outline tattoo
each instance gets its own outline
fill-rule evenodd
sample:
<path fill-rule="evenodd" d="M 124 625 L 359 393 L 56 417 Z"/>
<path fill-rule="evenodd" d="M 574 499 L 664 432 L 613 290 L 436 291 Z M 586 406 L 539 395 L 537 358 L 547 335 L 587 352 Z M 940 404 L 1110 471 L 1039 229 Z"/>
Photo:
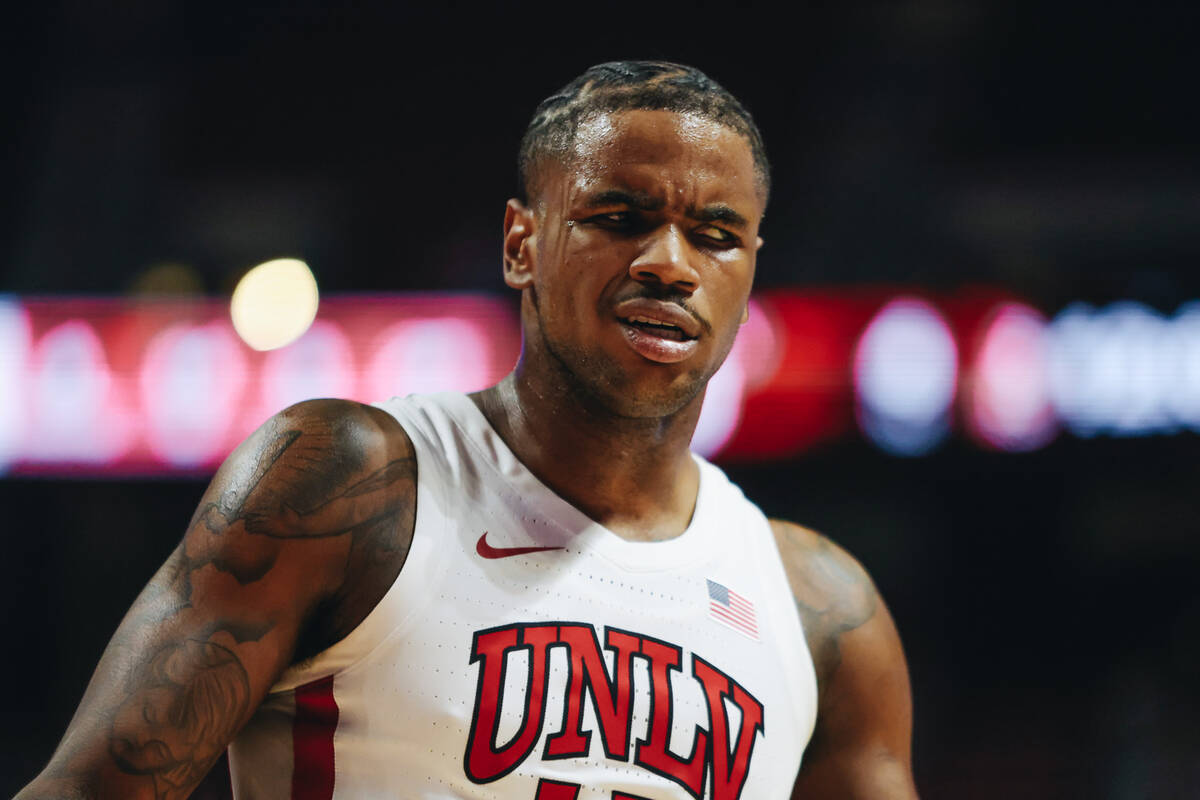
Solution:
<path fill-rule="evenodd" d="M 225 493 L 218 502 L 207 502 L 196 511 L 190 529 L 201 525 L 211 534 L 219 536 L 226 533 L 235 523 L 242 522 L 246 532 L 278 538 L 316 538 L 342 535 L 365 523 L 393 515 L 412 500 L 390 491 L 398 481 L 414 479 L 415 465 L 412 457 L 394 460 L 363 478 L 345 486 L 329 485 L 341 476 L 329 473 L 347 471 L 344 464 L 330 464 L 321 458 L 299 453 L 298 458 L 308 469 L 291 466 L 292 479 L 256 496 L 254 490 L 284 453 L 301 439 L 301 431 L 290 430 L 276 436 L 262 451 L 266 456 L 244 489 Z M 309 443 L 310 451 L 329 446 L 325 440 Z M 313 472 L 321 478 L 322 486 L 313 486 Z M 309 434 L 306 438 L 324 440 L 330 437 Z"/>
<path fill-rule="evenodd" d="M 789 566 L 788 572 L 817 674 L 818 686 L 824 689 L 842 661 L 840 636 L 861 626 L 874 617 L 878 607 L 878 596 L 869 576 L 851 557 L 831 543 L 826 537 L 811 533 L 803 539 L 799 537 L 788 537 L 796 546 L 796 564 Z"/>
<path fill-rule="evenodd" d="M 355 627 L 393 581 L 407 551 L 415 497 L 416 463 L 413 457 L 395 459 L 368 473 L 364 448 L 344 446 L 355 429 L 336 419 L 314 430 L 265 430 L 251 472 L 223 476 L 230 489 L 196 509 L 183 542 L 137 603 L 115 640 L 138 648 L 136 629 L 161 631 L 154 653 L 126 679 L 118 706 L 106 716 L 108 751 L 122 772 L 151 778 L 156 799 L 185 797 L 216 760 L 253 709 L 251 680 L 237 648 L 269 638 L 282 621 L 259 605 L 260 591 L 279 592 L 278 587 L 259 590 L 256 585 L 270 575 L 289 539 L 322 540 L 331 543 L 320 553 L 341 571 L 340 582 L 305 595 L 316 607 L 291 610 L 303 620 L 293 659 L 320 651 Z M 193 593 L 204 586 L 204 609 L 193 607 Z"/>
<path fill-rule="evenodd" d="M 247 500 L 274 466 L 279 459 L 296 441 L 303 433 L 298 430 L 289 430 L 275 437 L 260 450 L 258 462 L 255 470 L 249 478 L 237 487 L 225 493 L 219 503 L 207 503 L 200 506 L 195 513 L 189 526 L 189 530 L 202 522 L 212 533 L 220 533 L 241 510 Z"/>
<path fill-rule="evenodd" d="M 324 502 L 300 512 L 287 501 L 273 509 L 244 511 L 241 516 L 248 532 L 278 538 L 314 538 L 342 535 L 362 524 L 395 514 L 401 504 L 384 492 L 396 481 L 411 476 L 412 458 L 393 461 Z"/>
<path fill-rule="evenodd" d="M 223 752 L 249 704 L 249 683 L 246 671 L 232 651 L 216 643 L 189 639 L 160 649 L 137 677 L 136 689 L 116 710 L 111 727 L 108 750 L 122 771 L 152 777 L 156 798 L 167 798 L 171 792 L 186 791 L 199 781 Z"/>

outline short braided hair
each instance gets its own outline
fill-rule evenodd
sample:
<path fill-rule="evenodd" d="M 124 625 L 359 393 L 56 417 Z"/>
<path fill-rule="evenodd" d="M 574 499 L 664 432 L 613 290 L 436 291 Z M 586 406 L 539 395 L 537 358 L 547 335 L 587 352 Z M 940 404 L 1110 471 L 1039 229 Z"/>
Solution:
<path fill-rule="evenodd" d="M 733 95 L 698 69 L 680 64 L 662 61 L 616 61 L 595 65 L 538 105 L 522 139 L 519 152 L 519 181 L 523 199 L 538 191 L 538 166 L 547 158 L 565 159 L 573 146 L 576 133 L 581 123 L 599 114 L 633 110 L 660 110 L 695 114 L 722 125 L 743 136 L 750 146 L 757 178 L 765 201 L 770 189 L 770 169 L 761 135 L 751 115 Z"/>

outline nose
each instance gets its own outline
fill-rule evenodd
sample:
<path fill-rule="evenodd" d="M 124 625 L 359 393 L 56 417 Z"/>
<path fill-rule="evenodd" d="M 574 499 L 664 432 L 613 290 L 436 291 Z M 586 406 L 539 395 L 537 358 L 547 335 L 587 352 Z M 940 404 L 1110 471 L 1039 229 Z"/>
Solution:
<path fill-rule="evenodd" d="M 675 225 L 668 225 L 654 233 L 646 247 L 630 265 L 629 272 L 634 279 L 644 283 L 657 283 L 689 292 L 695 291 L 699 282 L 699 275 L 690 262 L 690 258 L 693 254 L 691 246 L 683 232 Z"/>

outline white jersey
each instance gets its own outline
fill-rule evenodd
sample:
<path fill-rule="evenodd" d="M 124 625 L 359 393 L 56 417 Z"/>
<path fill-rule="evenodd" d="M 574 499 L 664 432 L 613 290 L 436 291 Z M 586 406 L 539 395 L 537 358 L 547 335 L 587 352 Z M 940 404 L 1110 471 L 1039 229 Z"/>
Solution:
<path fill-rule="evenodd" d="M 590 519 L 543 484 L 513 455 L 470 399 L 459 393 L 393 399 L 380 405 L 398 419 L 412 440 L 417 460 L 417 509 L 412 545 L 401 574 L 367 618 L 343 640 L 284 674 L 229 751 L 235 797 L 337 800 L 388 798 L 504 798 L 514 800 L 737 800 L 787 799 L 816 716 L 816 681 L 801 625 L 767 520 L 717 468 L 699 458 L 700 486 L 693 518 L 685 533 L 666 542 L 628 542 Z"/>

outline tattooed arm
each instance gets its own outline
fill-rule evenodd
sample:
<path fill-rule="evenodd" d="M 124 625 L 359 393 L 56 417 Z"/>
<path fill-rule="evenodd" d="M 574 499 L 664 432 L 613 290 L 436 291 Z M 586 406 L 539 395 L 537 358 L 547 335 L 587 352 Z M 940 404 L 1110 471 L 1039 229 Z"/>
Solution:
<path fill-rule="evenodd" d="M 917 796 L 911 769 L 912 706 L 907 668 L 895 624 L 866 571 L 850 555 L 821 535 L 787 522 L 771 522 L 804 626 L 818 679 L 818 717 L 792 796 L 796 800 L 835 798 L 842 800 L 915 800 Z"/>
<path fill-rule="evenodd" d="M 410 440 L 386 412 L 346 401 L 310 401 L 291 408 L 271 419 L 233 453 L 216 474 L 179 545 L 135 601 L 108 646 L 63 739 L 45 770 L 18 796 L 19 800 L 50 798 L 152 798 L 164 800 L 187 797 L 256 708 L 281 672 L 290 664 L 322 650 L 347 635 L 380 600 L 399 572 L 410 544 L 415 510 L 415 463 Z"/>

